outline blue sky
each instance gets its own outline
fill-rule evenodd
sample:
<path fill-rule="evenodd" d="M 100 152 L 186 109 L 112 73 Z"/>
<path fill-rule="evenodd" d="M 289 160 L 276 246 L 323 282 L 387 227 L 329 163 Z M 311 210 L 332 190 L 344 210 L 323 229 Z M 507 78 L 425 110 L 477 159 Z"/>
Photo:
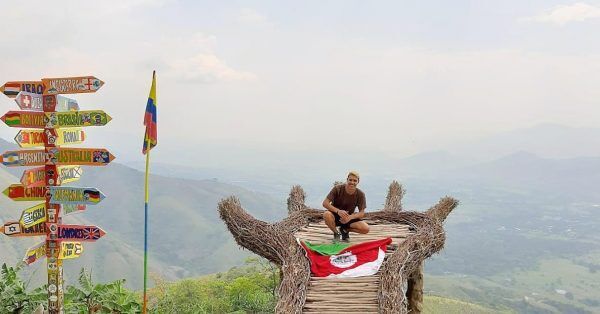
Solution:
<path fill-rule="evenodd" d="M 97 94 L 72 96 L 86 109 L 104 109 L 115 118 L 107 127 L 90 130 L 87 145 L 113 146 L 122 161 L 134 160 L 140 146 L 141 120 L 153 68 L 158 71 L 159 143 L 158 157 L 186 164 L 207 142 L 255 147 L 293 148 L 307 151 L 350 150 L 388 152 L 404 155 L 437 148 L 457 141 L 548 122 L 578 127 L 597 126 L 600 72 L 600 1 L 297 1 L 224 2 L 204 1 L 138 0 L 91 2 L 66 1 L 59 4 L 43 1 L 6 1 L 0 16 L 0 26 L 4 31 L 0 56 L 0 81 L 93 74 L 107 82 Z M 8 127 L 0 128 L 1 137 L 12 138 L 17 131 Z M 7 110 L 16 108 L 9 98 L 1 100 Z M 184 149 L 189 152 L 172 159 L 172 152 Z"/>

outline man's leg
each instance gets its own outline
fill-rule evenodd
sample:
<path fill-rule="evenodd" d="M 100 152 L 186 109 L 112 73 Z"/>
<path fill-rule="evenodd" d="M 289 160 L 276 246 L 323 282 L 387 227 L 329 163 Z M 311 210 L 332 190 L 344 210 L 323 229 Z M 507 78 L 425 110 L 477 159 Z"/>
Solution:
<path fill-rule="evenodd" d="M 366 234 L 368 233 L 370 229 L 367 223 L 363 221 L 356 221 L 358 222 L 351 223 L 350 226 L 349 231 L 350 231 L 362 234 Z"/>
<path fill-rule="evenodd" d="M 333 231 L 331 232 L 337 233 L 336 226 L 335 215 L 331 212 L 329 210 L 325 210 L 323 214 L 323 217 L 325 221 L 325 224 Z"/>

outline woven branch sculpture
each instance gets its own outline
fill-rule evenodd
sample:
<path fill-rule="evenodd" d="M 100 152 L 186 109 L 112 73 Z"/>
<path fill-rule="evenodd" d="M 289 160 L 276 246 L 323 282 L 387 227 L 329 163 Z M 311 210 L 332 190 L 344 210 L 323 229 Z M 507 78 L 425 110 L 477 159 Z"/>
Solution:
<path fill-rule="evenodd" d="M 297 243 L 294 234 L 307 225 L 322 221 L 323 210 L 311 209 L 304 204 L 305 194 L 300 186 L 293 186 L 288 199 L 288 217 L 279 222 L 269 223 L 255 219 L 242 208 L 238 199 L 233 196 L 223 200 L 218 205 L 220 216 L 239 245 L 267 259 L 280 267 L 283 276 L 278 291 L 279 298 L 275 309 L 276 313 L 301 313 L 306 299 L 306 293 L 310 278 L 310 266 L 302 248 Z M 399 245 L 395 252 L 386 258 L 380 270 L 380 281 L 378 289 L 379 313 L 409 313 L 405 288 L 409 277 L 419 270 L 424 260 L 442 249 L 445 242 L 444 221 L 450 212 L 458 205 L 458 201 L 450 197 L 444 197 L 434 206 L 422 213 L 418 212 L 402 211 L 401 199 L 406 191 L 395 181 L 390 185 L 384 210 L 367 213 L 365 219 L 372 223 L 388 223 L 409 225 L 414 232 Z"/>

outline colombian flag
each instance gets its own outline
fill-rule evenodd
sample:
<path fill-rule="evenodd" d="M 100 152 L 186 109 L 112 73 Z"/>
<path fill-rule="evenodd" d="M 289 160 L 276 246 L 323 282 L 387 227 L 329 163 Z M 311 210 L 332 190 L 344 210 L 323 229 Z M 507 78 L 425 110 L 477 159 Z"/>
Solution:
<path fill-rule="evenodd" d="M 156 103 L 157 105 L 156 96 L 156 83 L 155 72 L 154 70 L 151 88 L 146 108 L 144 120 L 144 124 L 146 127 L 144 140 L 142 152 L 145 154 L 155 146 L 157 145 L 157 114 Z"/>

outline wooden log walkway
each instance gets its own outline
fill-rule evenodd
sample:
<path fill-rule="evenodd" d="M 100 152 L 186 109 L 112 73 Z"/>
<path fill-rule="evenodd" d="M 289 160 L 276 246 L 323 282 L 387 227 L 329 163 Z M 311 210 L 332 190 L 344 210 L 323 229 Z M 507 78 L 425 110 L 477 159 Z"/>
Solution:
<path fill-rule="evenodd" d="M 334 279 L 311 277 L 307 291 L 306 301 L 303 309 L 303 313 L 378 313 L 378 300 L 379 274 L 354 278 Z M 391 237 L 393 242 L 388 246 L 386 256 L 392 253 L 404 240 L 411 232 L 408 225 L 392 224 L 383 224 L 374 221 L 366 220 L 370 227 L 370 232 L 366 235 L 350 233 L 350 245 L 368 241 Z M 331 243 L 333 235 L 331 230 L 323 222 L 313 223 L 295 233 L 295 236 L 301 240 L 308 241 L 314 244 Z"/>

